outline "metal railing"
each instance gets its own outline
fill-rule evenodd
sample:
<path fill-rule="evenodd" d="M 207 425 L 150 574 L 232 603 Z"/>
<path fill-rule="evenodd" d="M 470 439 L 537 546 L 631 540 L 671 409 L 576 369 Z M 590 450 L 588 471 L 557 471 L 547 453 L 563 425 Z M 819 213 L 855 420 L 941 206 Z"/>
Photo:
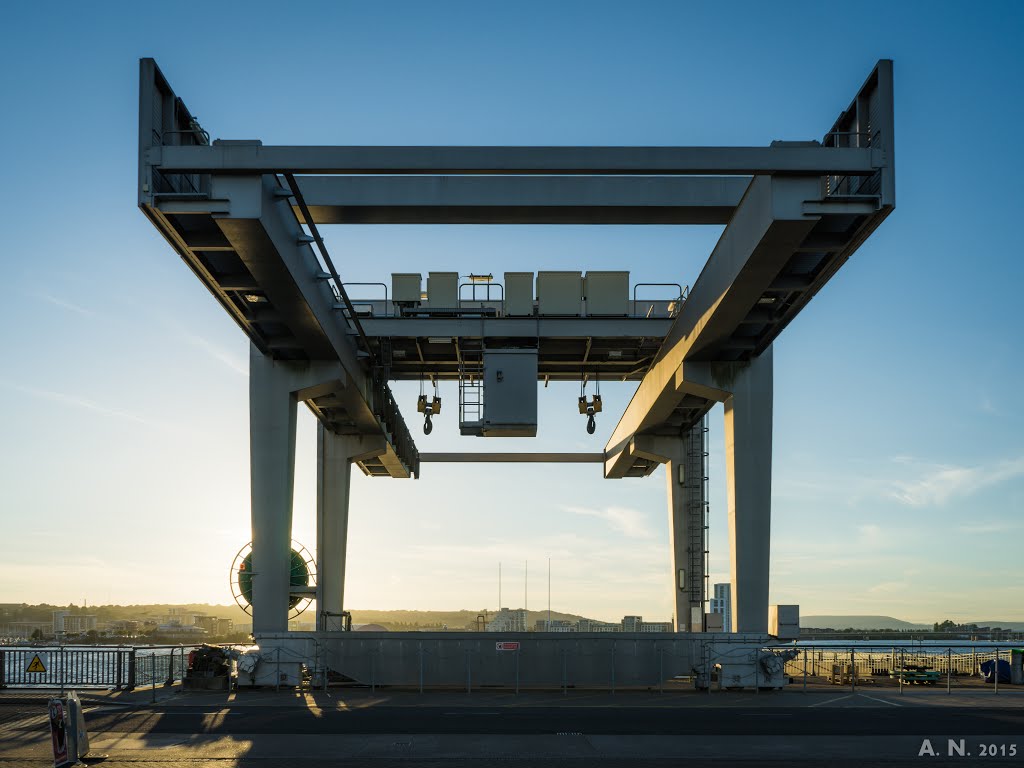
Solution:
<path fill-rule="evenodd" d="M 183 679 L 188 666 L 188 653 L 198 645 L 178 646 L 90 646 L 0 647 L 0 688 L 43 688 L 50 689 L 81 688 L 96 688 L 131 689 L 144 685 L 168 685 Z"/>
<path fill-rule="evenodd" d="M 849 647 L 798 645 L 799 654 L 787 662 L 785 670 L 796 685 L 823 684 L 897 688 L 900 692 L 909 687 L 939 687 L 947 690 L 990 687 L 998 693 L 998 669 L 1002 662 L 1012 663 L 1011 646 L 969 643 L 964 645 L 925 645 L 878 647 L 853 646 Z M 992 684 L 984 681 L 980 667 L 988 662 L 995 662 L 996 672 Z"/>
<path fill-rule="evenodd" d="M 667 310 L 669 317 L 675 317 L 688 296 L 689 286 L 683 286 L 677 283 L 636 283 L 633 288 L 632 313 L 633 317 L 651 317 L 657 305 L 667 301 Z M 650 299 L 638 300 L 637 293 L 640 287 L 649 288 L 675 288 L 675 294 L 667 299 Z M 644 307 L 642 311 L 638 309 L 642 300 Z"/>
<path fill-rule="evenodd" d="M 867 176 L 840 175 L 826 175 L 823 180 L 825 197 L 842 196 L 858 196 L 873 197 L 880 193 L 881 168 Z M 879 148 L 881 144 L 881 135 L 879 130 L 872 134 L 864 132 L 833 132 L 825 136 L 824 146 L 863 148 Z"/>

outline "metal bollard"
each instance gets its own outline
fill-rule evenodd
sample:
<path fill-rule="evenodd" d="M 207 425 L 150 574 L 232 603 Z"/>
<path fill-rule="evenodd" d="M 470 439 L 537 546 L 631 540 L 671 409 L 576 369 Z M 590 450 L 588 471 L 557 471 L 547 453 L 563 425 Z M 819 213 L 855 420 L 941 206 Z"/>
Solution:
<path fill-rule="evenodd" d="M 615 640 L 612 641 L 611 658 L 611 693 L 614 694 L 615 692 L 616 681 L 615 676 Z"/>
<path fill-rule="evenodd" d="M 418 642 L 419 671 L 419 693 L 422 694 L 424 687 L 424 651 L 422 642 Z"/>

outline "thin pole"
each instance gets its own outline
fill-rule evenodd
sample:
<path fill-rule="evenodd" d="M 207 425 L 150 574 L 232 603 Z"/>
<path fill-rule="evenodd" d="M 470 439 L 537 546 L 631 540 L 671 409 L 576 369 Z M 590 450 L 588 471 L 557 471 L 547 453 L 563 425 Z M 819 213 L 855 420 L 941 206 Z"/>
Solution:
<path fill-rule="evenodd" d="M 502 567 L 501 562 L 499 562 L 498 575 L 498 590 L 499 594 L 498 607 L 499 612 L 502 607 Z"/>
<path fill-rule="evenodd" d="M 548 561 L 548 606 L 547 627 L 547 631 L 551 632 L 551 559 L 549 556 Z"/>
<path fill-rule="evenodd" d="M 524 611 L 526 624 L 528 624 L 528 560 L 525 561 L 524 574 Z"/>

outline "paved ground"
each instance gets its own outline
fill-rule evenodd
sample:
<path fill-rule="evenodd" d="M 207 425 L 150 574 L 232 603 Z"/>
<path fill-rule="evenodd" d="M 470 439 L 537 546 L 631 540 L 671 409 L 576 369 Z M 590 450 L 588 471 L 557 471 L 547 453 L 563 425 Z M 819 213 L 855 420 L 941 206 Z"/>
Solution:
<path fill-rule="evenodd" d="M 371 692 L 365 689 L 310 693 L 283 692 L 191 693 L 161 690 L 154 705 L 149 691 L 85 696 L 93 752 L 108 753 L 107 768 L 277 768 L 369 764 L 378 768 L 453 765 L 591 765 L 595 763 L 661 766 L 711 763 L 718 768 L 733 765 L 921 765 L 924 740 L 938 756 L 925 760 L 929 766 L 992 762 L 1024 763 L 1024 691 L 970 692 L 920 691 L 908 696 L 890 692 L 829 689 L 808 692 L 654 692 L 482 693 Z M 0 768 L 52 766 L 43 696 L 0 694 Z M 963 739 L 963 757 L 955 753 Z"/>

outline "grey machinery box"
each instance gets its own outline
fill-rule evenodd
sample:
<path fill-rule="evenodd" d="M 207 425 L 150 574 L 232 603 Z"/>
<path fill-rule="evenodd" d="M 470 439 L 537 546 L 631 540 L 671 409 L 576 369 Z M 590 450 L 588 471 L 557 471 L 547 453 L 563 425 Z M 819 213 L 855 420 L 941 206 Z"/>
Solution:
<path fill-rule="evenodd" d="M 534 437 L 537 433 L 537 397 L 538 349 L 498 349 L 483 351 L 484 373 L 482 435 L 493 437 Z"/>
<path fill-rule="evenodd" d="M 415 304 L 420 304 L 422 297 L 421 292 L 422 276 L 420 273 L 392 273 L 392 300 L 394 303 Z"/>
<path fill-rule="evenodd" d="M 542 271 L 537 273 L 537 281 L 536 286 L 539 315 L 566 316 L 578 316 L 582 315 L 583 297 L 583 281 L 582 272 L 570 271 Z"/>
<path fill-rule="evenodd" d="M 430 307 L 434 309 L 441 308 L 450 309 L 459 307 L 458 294 L 458 272 L 429 272 L 427 279 L 427 300 Z"/>
<path fill-rule="evenodd" d="M 587 316 L 626 316 L 630 314 L 629 279 L 629 271 L 588 271 L 584 280 L 584 291 L 586 307 Z"/>
<path fill-rule="evenodd" d="M 532 316 L 534 312 L 534 272 L 505 272 L 504 276 L 505 280 L 504 290 L 505 314 L 509 316 Z"/>

